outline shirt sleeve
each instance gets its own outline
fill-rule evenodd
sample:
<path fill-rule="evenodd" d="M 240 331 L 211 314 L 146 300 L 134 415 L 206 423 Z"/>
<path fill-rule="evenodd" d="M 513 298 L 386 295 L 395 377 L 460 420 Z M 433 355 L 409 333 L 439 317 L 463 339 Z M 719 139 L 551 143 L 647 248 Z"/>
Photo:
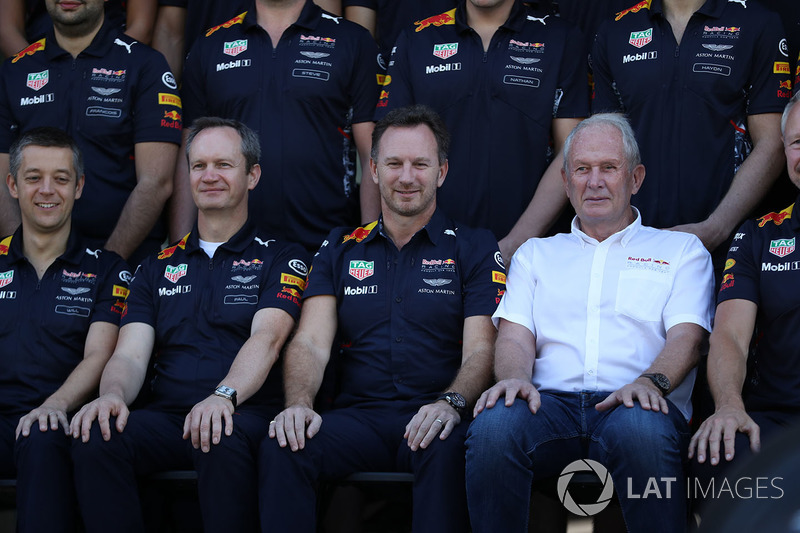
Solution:
<path fill-rule="evenodd" d="M 404 30 L 399 36 L 391 55 L 387 75 L 376 107 L 374 120 L 379 121 L 392 109 L 415 104 L 411 85 L 409 60 L 408 59 L 409 49 L 411 44 L 408 30 Z"/>
<path fill-rule="evenodd" d="M 759 305 L 760 262 L 756 256 L 754 243 L 756 227 L 754 221 L 747 221 L 739 229 L 736 234 L 729 250 L 717 299 L 718 303 L 728 300 L 735 299 L 747 300 Z"/>
<path fill-rule="evenodd" d="M 495 311 L 500 300 L 505 292 L 506 275 L 504 266 L 497 242 L 493 234 L 487 230 L 476 230 L 472 237 L 465 244 L 460 246 L 460 263 L 468 266 L 464 270 L 464 277 L 462 281 L 462 289 L 464 304 L 464 317 L 487 315 L 491 316 Z"/>
<path fill-rule="evenodd" d="M 334 284 L 333 273 L 333 258 L 337 242 L 340 238 L 340 232 L 335 230 L 330 233 L 313 258 L 311 264 L 308 275 L 306 289 L 304 293 L 304 298 L 320 295 L 331 295 L 336 296 L 337 292 Z"/>
<path fill-rule="evenodd" d="M 9 59 L 0 66 L 0 153 L 8 153 L 13 142 L 14 138 L 15 123 L 13 119 L 12 111 L 7 90 L 7 84 L 10 76 Z"/>
<path fill-rule="evenodd" d="M 592 113 L 622 111 L 623 107 L 619 97 L 614 88 L 612 73 L 609 66 L 606 39 L 611 27 L 607 22 L 599 28 L 594 40 L 590 55 L 590 65 L 592 72 L 593 87 L 592 94 Z"/>
<path fill-rule="evenodd" d="M 275 308 L 285 311 L 296 320 L 299 316 L 302 296 L 306 286 L 307 266 L 308 262 L 307 253 L 297 244 L 287 244 L 275 255 L 265 278 L 263 278 L 259 290 L 259 300 L 258 309 Z"/>
<path fill-rule="evenodd" d="M 195 42 L 186 58 L 182 80 L 182 90 L 184 110 L 184 121 L 187 125 L 191 125 L 194 120 L 198 117 L 209 115 L 208 110 L 205 89 L 205 81 L 204 64 L 202 59 L 203 53 L 203 45 L 204 41 L 201 36 Z"/>
<path fill-rule="evenodd" d="M 357 38 L 356 55 L 353 59 L 354 63 L 353 77 L 351 81 L 350 90 L 352 98 L 353 114 L 352 123 L 359 123 L 372 121 L 378 96 L 378 64 L 377 59 L 379 52 L 377 45 L 367 30 L 352 22 Z"/>
<path fill-rule="evenodd" d="M 121 316 L 125 308 L 125 301 L 129 292 L 128 284 L 130 279 L 129 267 L 120 256 L 113 252 L 104 250 L 100 254 L 99 286 L 94 309 L 92 314 L 91 323 L 98 322 L 108 322 L 119 326 Z"/>
<path fill-rule="evenodd" d="M 782 54 L 780 44 L 784 37 L 784 31 L 783 26 L 777 14 L 767 11 L 764 23 L 760 25 L 760 33 L 757 41 L 753 47 L 753 56 L 752 71 L 748 79 L 749 91 L 747 103 L 747 115 L 753 115 L 763 113 L 781 113 L 788 102 L 791 95 L 791 90 L 785 86 L 791 84 L 791 68 L 790 59 Z"/>
<path fill-rule="evenodd" d="M 137 268 L 129 285 L 129 289 L 120 325 L 123 326 L 130 323 L 143 323 L 149 325 L 155 329 L 156 325 L 156 300 L 154 296 L 153 279 L 159 266 L 163 269 L 163 265 L 159 265 L 153 257 L 146 260 Z"/>
<path fill-rule="evenodd" d="M 492 318 L 496 328 L 501 318 L 526 327 L 536 337 L 536 328 L 532 313 L 533 307 L 532 303 L 535 297 L 537 282 L 536 278 L 530 267 L 534 264 L 535 252 L 535 246 L 533 241 L 527 241 L 513 255 L 508 274 L 505 293 L 497 309 Z"/>
<path fill-rule="evenodd" d="M 583 118 L 589 116 L 589 92 L 587 63 L 584 35 L 575 27 L 571 26 L 567 30 L 563 61 L 559 73 L 559 82 L 554 109 L 554 118 Z"/>
<path fill-rule="evenodd" d="M 148 48 L 147 53 L 141 60 L 145 63 L 140 73 L 140 77 L 137 81 L 134 108 L 134 118 L 135 122 L 134 143 L 149 142 L 168 142 L 181 145 L 182 106 L 175 79 L 171 72 L 163 55 L 156 51 Z"/>
<path fill-rule="evenodd" d="M 672 287 L 662 314 L 665 330 L 681 323 L 694 323 L 711 332 L 711 323 L 713 315 L 713 306 L 714 276 L 711 256 L 698 238 L 692 235 L 688 240 L 682 252 L 679 263 L 675 268 L 675 276 L 673 280 Z"/>

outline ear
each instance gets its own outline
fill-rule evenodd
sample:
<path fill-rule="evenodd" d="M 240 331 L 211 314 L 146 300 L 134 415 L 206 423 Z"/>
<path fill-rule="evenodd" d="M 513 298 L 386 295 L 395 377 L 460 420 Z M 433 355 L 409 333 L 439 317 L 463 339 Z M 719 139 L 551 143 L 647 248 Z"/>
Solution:
<path fill-rule="evenodd" d="M 377 164 L 375 160 L 371 157 L 370 156 L 369 163 L 369 167 L 373 182 L 377 185 L 378 183 L 377 168 Z"/>
<path fill-rule="evenodd" d="M 7 176 L 6 183 L 11 196 L 16 199 L 19 199 L 17 190 L 16 183 L 13 176 L 9 173 Z"/>
<path fill-rule="evenodd" d="M 449 161 L 447 158 L 444 163 L 440 167 L 439 171 L 439 175 L 437 179 L 437 188 L 441 187 L 444 182 L 449 169 Z"/>
<path fill-rule="evenodd" d="M 81 174 L 77 180 L 76 185 L 75 195 L 75 199 L 79 199 L 81 197 L 85 182 L 85 175 Z"/>
<path fill-rule="evenodd" d="M 634 182 L 632 190 L 632 194 L 636 194 L 641 187 L 645 177 L 646 172 L 645 168 L 643 164 L 639 164 L 634 168 L 633 173 L 633 178 Z"/>
<path fill-rule="evenodd" d="M 248 190 L 253 190 L 257 185 L 260 179 L 261 173 L 261 169 L 260 164 L 254 164 L 251 168 L 248 174 Z"/>
<path fill-rule="evenodd" d="M 568 177 L 562 166 L 560 170 L 561 178 L 562 176 L 562 181 L 566 195 L 569 197 Z"/>

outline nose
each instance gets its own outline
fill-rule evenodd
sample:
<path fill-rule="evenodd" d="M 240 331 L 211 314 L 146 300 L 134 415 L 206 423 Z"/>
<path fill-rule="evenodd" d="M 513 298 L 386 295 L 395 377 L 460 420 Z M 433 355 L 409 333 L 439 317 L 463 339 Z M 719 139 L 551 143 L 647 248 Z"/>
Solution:
<path fill-rule="evenodd" d="M 403 166 L 401 174 L 398 181 L 405 184 L 412 183 L 414 180 L 413 173 L 414 169 L 412 163 L 406 161 Z"/>
<path fill-rule="evenodd" d="M 45 176 L 42 180 L 39 189 L 39 194 L 50 194 L 55 191 L 53 178 L 49 176 Z"/>
<path fill-rule="evenodd" d="M 591 167 L 588 177 L 587 182 L 587 186 L 593 189 L 603 187 L 604 181 L 600 168 L 596 167 Z"/>

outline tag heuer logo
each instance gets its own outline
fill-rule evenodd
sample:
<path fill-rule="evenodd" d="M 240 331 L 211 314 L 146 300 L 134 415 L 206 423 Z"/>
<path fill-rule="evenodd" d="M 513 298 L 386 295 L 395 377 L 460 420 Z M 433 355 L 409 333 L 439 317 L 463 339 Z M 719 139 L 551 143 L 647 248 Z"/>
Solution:
<path fill-rule="evenodd" d="M 248 40 L 244 39 L 245 40 L 238 40 L 230 42 L 225 42 L 223 51 L 226 55 L 235 56 L 247 50 Z"/>
<path fill-rule="evenodd" d="M 349 274 L 353 277 L 360 281 L 362 281 L 368 277 L 372 276 L 374 273 L 374 261 L 352 260 L 349 264 Z"/>
<path fill-rule="evenodd" d="M 643 31 L 639 31 L 631 32 L 629 40 L 629 44 L 633 45 L 635 47 L 640 48 L 648 44 L 652 41 L 652 34 L 653 28 L 648 29 Z"/>
<path fill-rule="evenodd" d="M 443 44 L 434 44 L 433 55 L 442 59 L 447 59 L 457 54 L 458 48 L 458 43 L 447 43 Z"/>
<path fill-rule="evenodd" d="M 779 257 L 784 257 L 791 253 L 795 251 L 795 238 L 790 239 L 785 239 L 771 240 L 769 250 L 770 253 Z"/>
<path fill-rule="evenodd" d="M 14 272 L 13 270 L 5 272 L 1 273 L 0 274 L 0 288 L 4 287 L 8 285 L 13 281 L 13 276 Z"/>
<path fill-rule="evenodd" d="M 188 266 L 187 264 L 181 264 L 177 266 L 173 266 L 167 265 L 165 270 L 164 277 L 173 283 L 175 283 L 181 278 L 187 274 Z"/>
<path fill-rule="evenodd" d="M 49 79 L 49 69 L 41 72 L 35 73 L 29 73 L 27 77 L 27 81 L 26 85 L 30 88 L 37 91 L 44 87 L 48 83 Z"/>

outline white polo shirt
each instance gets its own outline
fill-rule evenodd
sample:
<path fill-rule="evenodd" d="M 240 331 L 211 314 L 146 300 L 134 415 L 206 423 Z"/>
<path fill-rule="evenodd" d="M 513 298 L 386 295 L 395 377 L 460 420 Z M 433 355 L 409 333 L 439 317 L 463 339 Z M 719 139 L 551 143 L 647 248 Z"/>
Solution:
<path fill-rule="evenodd" d="M 643 226 L 637 209 L 635 222 L 600 243 L 579 230 L 577 217 L 572 221 L 572 233 L 528 240 L 514 255 L 508 272 L 506 293 L 492 319 L 497 327 L 500 318 L 525 326 L 536 337 L 536 357 L 532 380 L 537 389 L 544 391 L 614 391 L 636 379 L 663 350 L 668 329 L 680 323 L 695 323 L 710 332 L 713 310 L 713 272 L 710 255 L 695 235 Z M 688 420 L 691 416 L 691 393 L 696 374 L 693 370 L 668 396 Z"/>

